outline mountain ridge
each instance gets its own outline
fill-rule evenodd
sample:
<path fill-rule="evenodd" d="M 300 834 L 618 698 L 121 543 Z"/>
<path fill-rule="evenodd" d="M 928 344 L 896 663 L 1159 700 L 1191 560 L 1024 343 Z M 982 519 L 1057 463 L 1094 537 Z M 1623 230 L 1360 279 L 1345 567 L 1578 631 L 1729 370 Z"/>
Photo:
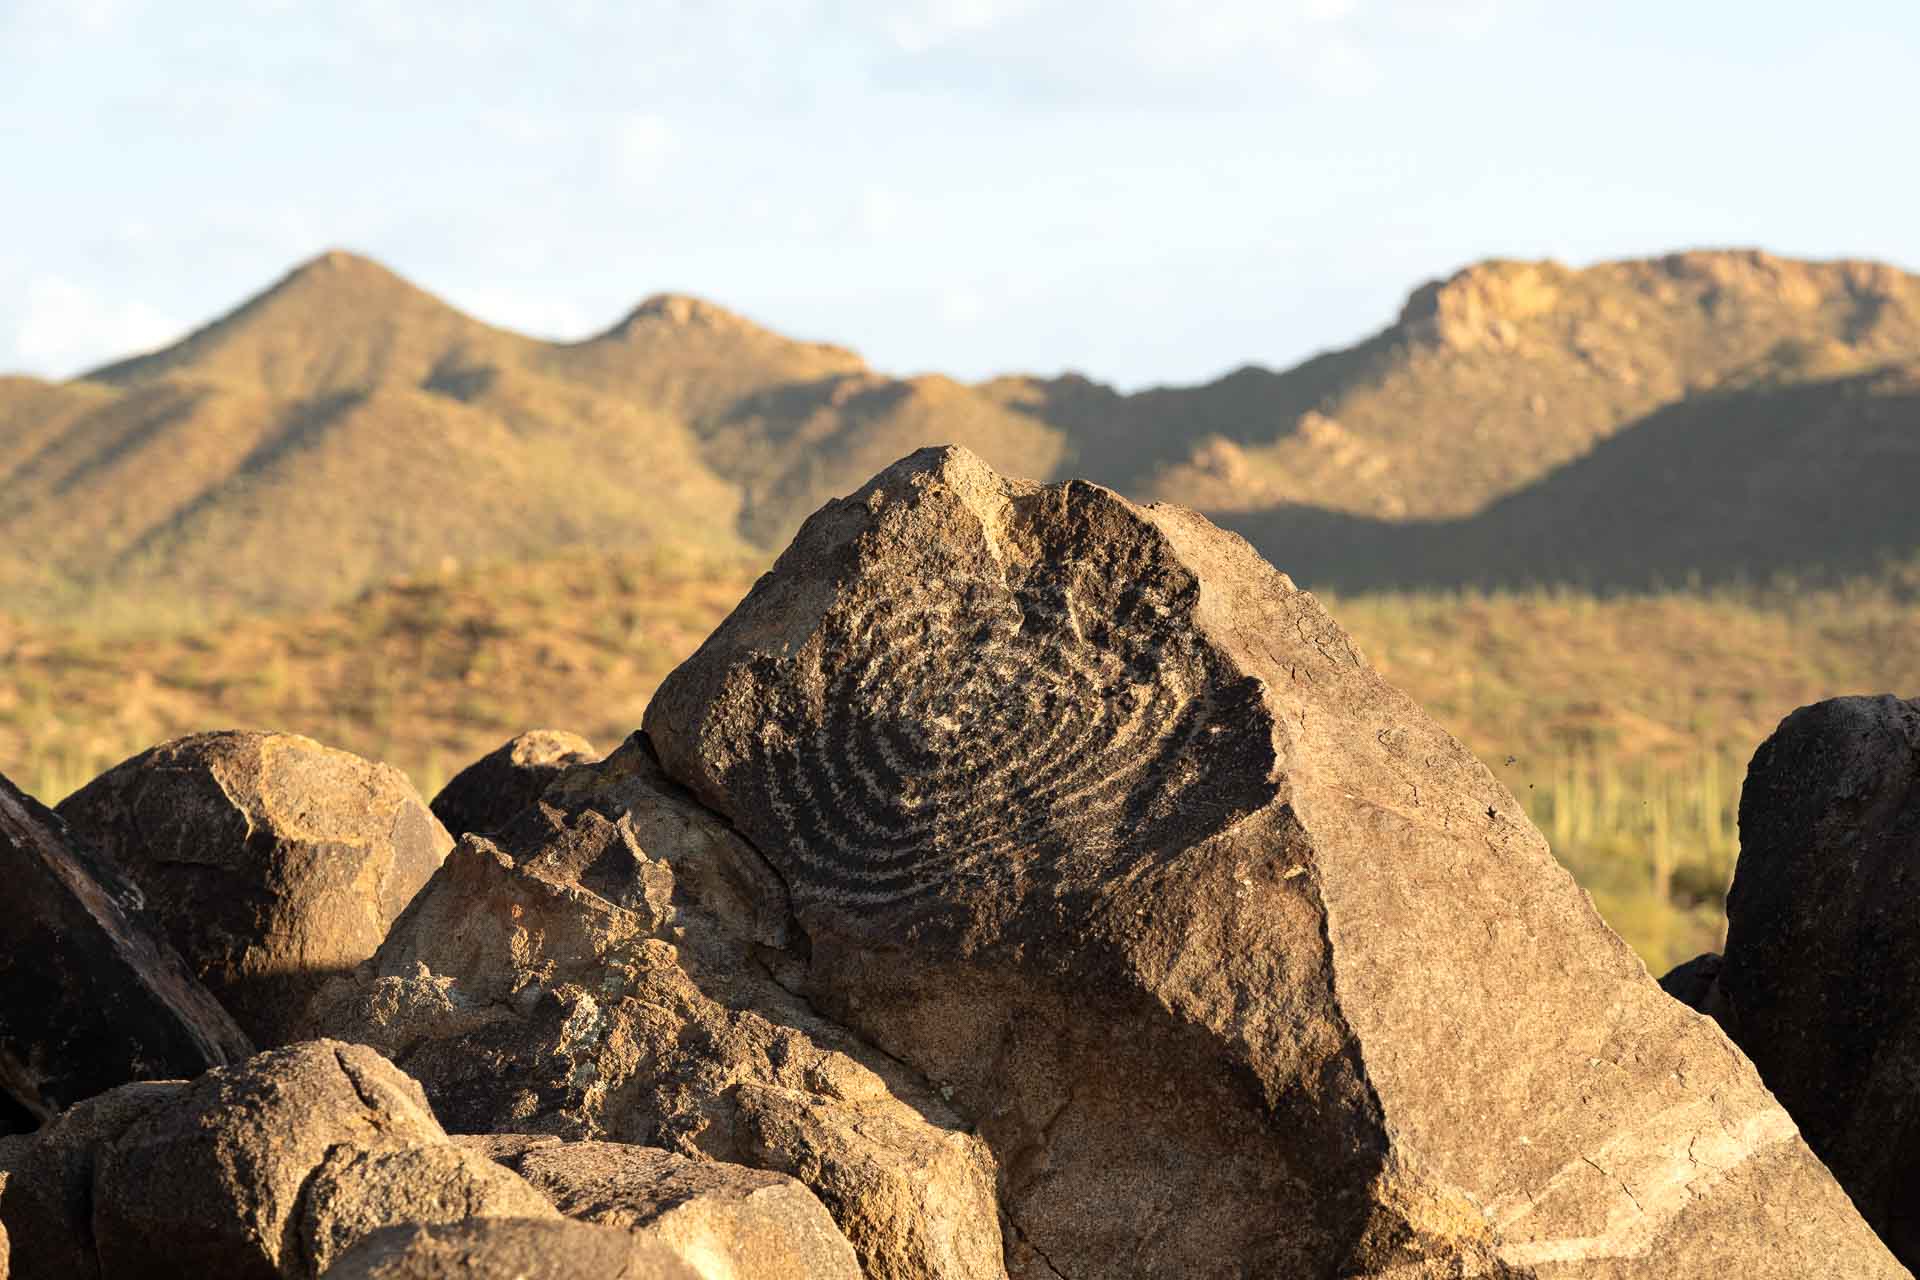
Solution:
<path fill-rule="evenodd" d="M 1916 406 L 1899 371 L 1920 358 L 1920 278 L 1879 262 L 1802 262 L 1750 250 L 1694 251 L 1573 268 L 1550 261 L 1488 260 L 1419 286 L 1380 332 L 1280 371 L 1249 364 L 1206 384 L 1123 392 L 1075 374 L 962 383 L 937 374 L 892 378 L 841 345 L 794 340 L 690 294 L 652 294 L 603 331 L 575 342 L 545 342 L 476 320 L 367 257 L 330 249 L 165 349 L 109 363 L 67 383 L 0 377 L 0 610 L 57 616 L 100 592 L 192 599 L 213 612 L 321 606 L 387 577 L 439 564 L 679 544 L 728 555 L 772 552 L 814 508 L 924 443 L 964 443 L 999 469 L 1045 480 L 1080 474 L 1138 497 L 1193 506 L 1243 531 L 1272 559 L 1308 583 L 1409 585 L 1543 580 L 1570 572 L 1602 587 L 1810 566 L 1908 552 L 1920 533 L 1898 514 L 1854 521 L 1833 548 L 1691 528 L 1685 495 L 1630 501 L 1659 457 L 1644 442 L 1713 438 L 1738 458 L 1742 437 L 1721 419 L 1793 417 L 1768 429 L 1799 452 L 1802 487 L 1862 483 L 1909 466 L 1904 425 Z M 1703 501 L 1720 523 L 1746 521 L 1728 486 L 1740 471 L 1687 455 Z M 1654 528 L 1608 523 L 1627 509 Z M 1632 545 L 1634 563 L 1594 549 Z M 1811 466 L 1824 452 L 1855 463 Z"/>

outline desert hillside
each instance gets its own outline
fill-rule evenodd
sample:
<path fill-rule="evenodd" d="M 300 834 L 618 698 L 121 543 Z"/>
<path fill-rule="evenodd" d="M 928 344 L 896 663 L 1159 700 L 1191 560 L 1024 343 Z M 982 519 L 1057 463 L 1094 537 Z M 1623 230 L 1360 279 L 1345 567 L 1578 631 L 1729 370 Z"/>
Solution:
<path fill-rule="evenodd" d="M 1567 591 L 1514 594 L 1403 593 L 1332 599 L 1331 607 L 1385 677 L 1407 691 L 1511 788 L 1618 929 L 1656 969 L 1689 957 L 1718 939 L 1740 781 L 1754 748 L 1793 708 L 1833 694 L 1920 688 L 1920 572 L 1801 594 L 1648 595 L 1602 600 Z M 759 560 L 645 552 L 570 555 L 538 563 L 428 575 L 387 584 L 343 605 L 304 614 L 239 620 L 183 632 L 104 634 L 95 629 L 0 618 L 0 771 L 52 802 L 138 750 L 180 734 L 233 726 L 294 731 L 405 769 L 428 795 L 465 764 L 529 726 L 573 729 L 608 749 L 633 730 L 659 682 L 707 636 L 752 584 Z"/>
<path fill-rule="evenodd" d="M 890 378 L 842 347 L 788 339 L 707 302 L 678 295 L 650 298 L 605 333 L 575 344 L 544 343 L 477 322 L 367 259 L 334 251 L 176 344 L 63 383 L 0 378 L 0 610 L 54 619 L 175 620 L 334 604 L 396 575 L 580 551 L 671 549 L 726 555 L 771 553 L 821 503 L 925 442 L 961 442 L 1003 470 L 1042 479 L 1084 474 L 1140 498 L 1189 504 L 1238 529 L 1299 580 L 1325 587 L 1570 583 L 1612 588 L 1868 569 L 1920 540 L 1903 478 L 1915 474 L 1920 280 L 1883 264 L 1794 262 L 1751 252 L 1700 252 L 1572 270 L 1554 263 L 1487 262 L 1415 291 L 1397 320 L 1373 338 L 1282 372 L 1248 367 L 1204 386 L 1121 394 L 1085 379 L 1008 377 L 971 387 L 936 375 Z"/>

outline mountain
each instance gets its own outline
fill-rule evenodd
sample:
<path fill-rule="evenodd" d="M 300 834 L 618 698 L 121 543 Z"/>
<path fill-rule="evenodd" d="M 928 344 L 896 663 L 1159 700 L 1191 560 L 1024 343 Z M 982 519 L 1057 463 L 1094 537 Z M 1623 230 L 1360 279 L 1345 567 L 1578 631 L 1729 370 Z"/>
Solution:
<path fill-rule="evenodd" d="M 880 379 L 844 349 L 786 340 L 711 305 L 677 297 L 651 298 L 611 331 L 579 344 L 546 344 L 479 323 L 367 259 L 332 251 L 297 268 L 269 289 L 168 349 L 108 365 L 68 384 L 13 377 L 0 385 L 0 610 L 57 616 L 112 603 L 113 613 L 222 613 L 326 604 L 393 576 L 457 562 L 518 561 L 581 548 L 616 551 L 664 545 L 742 555 L 754 531 L 782 537 L 818 492 L 863 480 L 871 454 L 913 447 L 934 424 L 1006 463 L 1042 451 L 1053 430 L 957 386 Z M 857 424 L 852 441 L 834 428 L 839 417 Z M 833 460 L 817 456 L 818 439 L 832 440 Z"/>
<path fill-rule="evenodd" d="M 1071 429 L 1103 431 L 1100 454 L 1123 460 L 1114 479 L 1136 492 L 1212 512 L 1248 512 L 1292 504 L 1396 520 L 1468 516 L 1519 490 L 1663 406 L 1731 385 L 1782 384 L 1864 370 L 1920 353 L 1920 278 L 1874 262 L 1798 262 L 1750 251 L 1684 253 L 1575 270 L 1552 262 L 1487 261 L 1414 291 L 1394 324 L 1354 347 L 1317 357 L 1282 373 L 1247 367 L 1209 385 L 1120 396 L 1083 380 L 1001 379 L 988 392 Z"/>
<path fill-rule="evenodd" d="M 1912 441 L 1920 434 L 1920 279 L 1879 263 L 1793 261 L 1751 251 L 1699 252 L 1573 269 L 1551 262 L 1487 261 L 1415 290 L 1393 324 L 1367 340 L 1280 372 L 1251 366 L 1201 386 L 1121 393 L 1081 377 L 1003 377 L 972 387 L 938 376 L 888 378 L 843 347 L 791 340 L 710 303 L 676 294 L 649 298 L 606 332 L 578 343 L 544 343 L 475 321 L 366 258 L 331 251 L 175 345 L 62 383 L 0 377 L 0 611 L 47 615 L 191 607 L 212 614 L 328 604 L 390 577 L 459 562 L 520 561 L 584 548 L 618 552 L 658 546 L 749 558 L 779 548 L 810 510 L 926 442 L 965 443 L 1000 469 L 1047 479 L 1080 473 L 1142 498 L 1190 504 L 1237 528 L 1303 582 L 1334 587 L 1559 582 L 1607 587 L 1851 570 L 1920 545 L 1904 492 L 1920 474 Z"/>

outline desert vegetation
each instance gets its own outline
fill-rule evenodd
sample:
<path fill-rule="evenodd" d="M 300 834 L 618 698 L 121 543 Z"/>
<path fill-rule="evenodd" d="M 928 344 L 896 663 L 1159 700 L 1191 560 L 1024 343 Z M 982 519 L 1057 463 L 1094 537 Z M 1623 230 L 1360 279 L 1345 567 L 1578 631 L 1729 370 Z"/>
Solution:
<path fill-rule="evenodd" d="M 1769 587 L 1600 596 L 1578 591 L 1377 593 L 1329 598 L 1329 607 L 1386 677 L 1409 692 L 1507 784 L 1608 919 L 1655 972 L 1717 945 L 1723 927 L 1722 898 L 1738 848 L 1736 816 L 1741 781 L 1753 750 L 1793 708 L 1837 694 L 1920 688 L 1920 611 L 1909 572 L 1896 571 L 1827 588 Z M 662 549 L 458 570 L 394 581 L 340 608 L 206 624 L 120 615 L 109 626 L 0 621 L 0 770 L 52 803 L 128 756 L 166 738 L 220 726 L 291 730 L 404 769 L 428 796 L 461 766 L 525 727 L 571 728 L 608 749 L 636 726 L 655 686 L 730 610 L 765 564 L 756 558 Z"/>

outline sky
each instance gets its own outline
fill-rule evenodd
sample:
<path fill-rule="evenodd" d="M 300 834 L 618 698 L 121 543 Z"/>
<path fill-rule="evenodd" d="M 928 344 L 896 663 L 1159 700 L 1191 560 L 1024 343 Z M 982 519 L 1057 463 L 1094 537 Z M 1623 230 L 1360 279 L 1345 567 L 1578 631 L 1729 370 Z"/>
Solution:
<path fill-rule="evenodd" d="M 1913 164 L 1920 4 L 1698 0 L 1100 0 L 584 0 L 417 2 L 413 0 L 0 0 L 0 370 L 59 377 L 178 338 L 330 246 L 366 253 L 483 320 L 551 338 L 587 337 L 656 291 L 694 292 L 793 336 L 850 344 L 887 373 L 1077 372 L 1124 387 L 1202 381 L 1249 362 L 1281 367 L 1389 324 L 1412 287 L 1484 257 L 1553 257 L 1573 264 L 1701 246 L 1757 246 L 1788 255 L 1871 257 L 1920 268 L 1920 165 Z"/>

